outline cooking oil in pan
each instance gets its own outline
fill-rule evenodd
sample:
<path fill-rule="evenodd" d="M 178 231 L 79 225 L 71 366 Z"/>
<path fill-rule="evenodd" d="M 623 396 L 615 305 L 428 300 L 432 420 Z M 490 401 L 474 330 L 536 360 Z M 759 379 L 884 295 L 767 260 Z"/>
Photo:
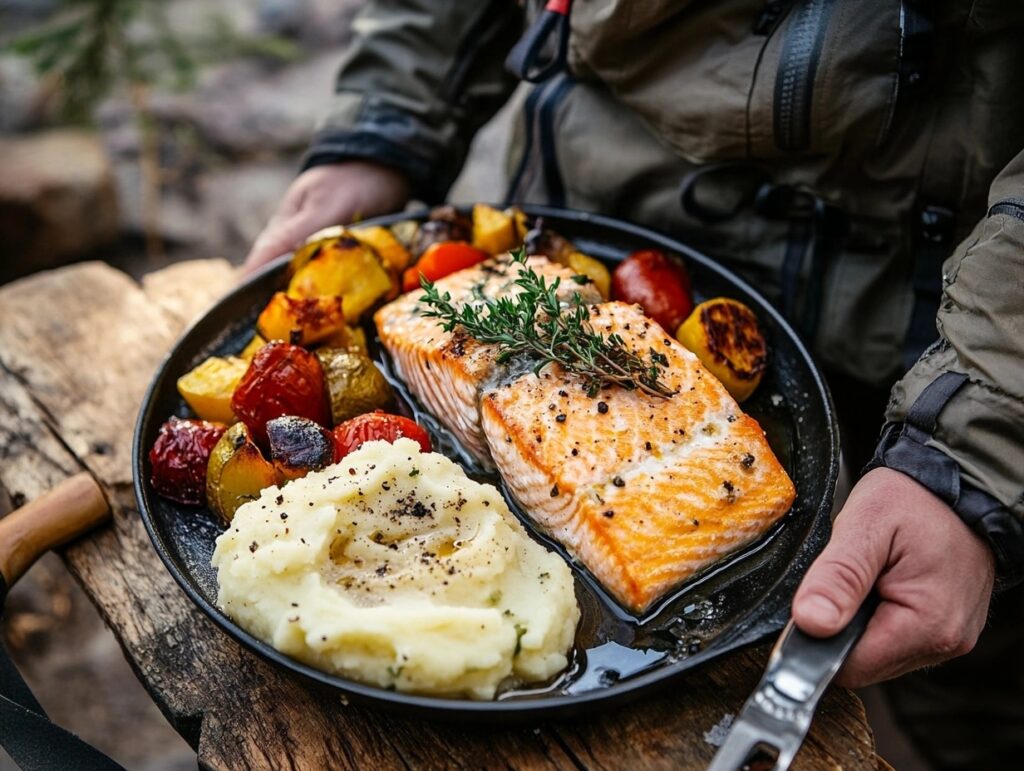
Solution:
<path fill-rule="evenodd" d="M 370 334 L 372 354 L 399 397 L 400 410 L 429 430 L 435 450 L 457 460 L 473 480 L 500 488 L 509 506 L 533 538 L 561 556 L 573 570 L 581 616 L 568 668 L 547 683 L 526 686 L 510 679 L 499 692 L 498 700 L 532 699 L 545 695 L 572 695 L 605 688 L 668 663 L 696 655 L 742 612 L 750 610 L 750 593 L 725 591 L 733 585 L 736 572 L 745 575 L 757 569 L 772 556 L 767 548 L 782 525 L 777 523 L 762 540 L 716 563 L 659 602 L 641 617 L 624 610 L 565 548 L 541 531 L 519 506 L 496 471 L 482 468 L 469 451 L 432 415 L 422 407 L 396 374 L 390 357 Z M 763 396 L 745 404 L 745 410 L 759 420 L 767 432 L 771 446 L 788 472 L 792 467 L 795 433 L 786 405 Z"/>

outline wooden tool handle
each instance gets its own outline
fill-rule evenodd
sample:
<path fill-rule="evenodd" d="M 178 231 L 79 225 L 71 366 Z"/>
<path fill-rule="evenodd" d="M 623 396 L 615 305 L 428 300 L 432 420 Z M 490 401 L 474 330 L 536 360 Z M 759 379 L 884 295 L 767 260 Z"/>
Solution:
<path fill-rule="evenodd" d="M 89 473 L 83 472 L 66 479 L 53 489 L 0 520 L 0 571 L 8 586 L 12 586 L 35 561 L 47 551 L 82 535 L 110 519 L 110 507 L 100 486 Z"/>

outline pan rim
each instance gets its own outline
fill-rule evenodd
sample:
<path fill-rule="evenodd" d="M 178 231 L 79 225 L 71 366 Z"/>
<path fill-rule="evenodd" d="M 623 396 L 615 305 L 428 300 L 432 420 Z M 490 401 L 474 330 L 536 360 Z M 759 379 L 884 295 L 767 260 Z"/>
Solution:
<path fill-rule="evenodd" d="M 174 353 L 212 311 L 236 297 L 269 273 L 279 271 L 290 255 L 279 256 L 224 294 L 180 334 L 161 361 L 146 390 L 134 429 L 132 452 L 133 487 L 140 516 L 161 561 L 184 592 L 216 626 L 251 651 L 289 671 L 369 705 L 430 714 L 441 719 L 508 719 L 518 716 L 524 719 L 576 715 L 600 705 L 620 704 L 660 686 L 666 686 L 692 668 L 761 639 L 782 627 L 789 612 L 762 619 L 751 640 L 742 635 L 757 618 L 759 608 L 780 588 L 777 583 L 764 597 L 764 601 L 743 613 L 714 640 L 714 644 L 697 653 L 601 688 L 576 693 L 484 701 L 428 696 L 390 691 L 319 670 L 284 654 L 242 628 L 198 591 L 191 579 L 180 568 L 157 527 L 148 503 L 144 475 L 143 431 L 151 418 L 158 386 L 163 385 Z M 649 242 L 693 260 L 758 301 L 758 312 L 770 315 L 810 374 L 824 410 L 824 429 L 829 435 L 830 455 L 822 498 L 814 508 L 812 522 L 800 546 L 814 538 L 824 543 L 830 529 L 829 514 L 839 469 L 839 434 L 834 405 L 827 383 L 803 341 L 777 309 L 746 281 L 707 255 L 679 241 L 646 228 L 602 215 L 553 207 L 522 204 L 521 208 L 529 215 L 574 220 L 612 231 L 617 235 Z M 408 219 L 423 219 L 429 208 L 368 219 L 358 225 L 385 225 Z"/>

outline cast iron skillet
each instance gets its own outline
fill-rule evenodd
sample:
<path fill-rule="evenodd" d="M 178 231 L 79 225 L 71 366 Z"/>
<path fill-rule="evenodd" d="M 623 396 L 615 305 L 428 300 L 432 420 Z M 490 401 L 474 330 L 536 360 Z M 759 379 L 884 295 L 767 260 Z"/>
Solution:
<path fill-rule="evenodd" d="M 134 436 L 133 469 L 138 507 L 159 556 L 189 597 L 229 635 L 267 659 L 362 702 L 462 719 L 568 716 L 634 699 L 711 659 L 780 630 L 789 615 L 789 603 L 803 573 L 823 547 L 830 532 L 829 516 L 838 466 L 838 432 L 830 396 L 823 378 L 795 332 L 753 288 L 707 257 L 678 242 L 636 226 L 591 214 L 537 207 L 524 207 L 530 216 L 544 216 L 545 225 L 573 241 L 581 251 L 613 263 L 640 248 L 661 248 L 685 257 L 698 300 L 721 295 L 741 300 L 755 310 L 770 345 L 770 363 L 764 381 L 743 408 L 761 422 L 776 453 L 793 478 L 798 494 L 792 510 L 764 539 L 736 556 L 716 565 L 639 619 L 618 608 L 582 568 L 572 562 L 582 614 L 569 669 L 550 683 L 505 691 L 495 701 L 485 702 L 408 695 L 354 682 L 315 669 L 286 656 L 244 631 L 216 607 L 216 574 L 209 563 L 221 525 L 208 509 L 180 505 L 159 497 L 151 488 L 147 454 L 161 424 L 171 415 L 189 415 L 175 388 L 176 379 L 209 355 L 236 353 L 251 338 L 255 317 L 284 279 L 285 260 L 275 262 L 224 297 L 178 341 L 156 374 L 143 403 Z M 430 428 L 436 447 L 464 461 L 448 434 L 400 388 L 404 409 Z M 568 559 L 564 551 L 535 530 L 514 506 L 533 536 Z M 372 220 L 382 225 L 409 218 L 407 214 Z M 390 377 L 386 353 L 375 354 Z M 479 470 L 464 462 L 477 479 Z"/>

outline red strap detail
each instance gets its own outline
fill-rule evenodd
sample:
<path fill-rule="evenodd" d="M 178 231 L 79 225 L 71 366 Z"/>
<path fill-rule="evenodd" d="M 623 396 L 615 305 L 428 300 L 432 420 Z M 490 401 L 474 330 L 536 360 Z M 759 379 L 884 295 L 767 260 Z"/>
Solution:
<path fill-rule="evenodd" d="M 545 6 L 545 10 L 550 11 L 565 16 L 569 15 L 572 0 L 549 0 Z"/>

